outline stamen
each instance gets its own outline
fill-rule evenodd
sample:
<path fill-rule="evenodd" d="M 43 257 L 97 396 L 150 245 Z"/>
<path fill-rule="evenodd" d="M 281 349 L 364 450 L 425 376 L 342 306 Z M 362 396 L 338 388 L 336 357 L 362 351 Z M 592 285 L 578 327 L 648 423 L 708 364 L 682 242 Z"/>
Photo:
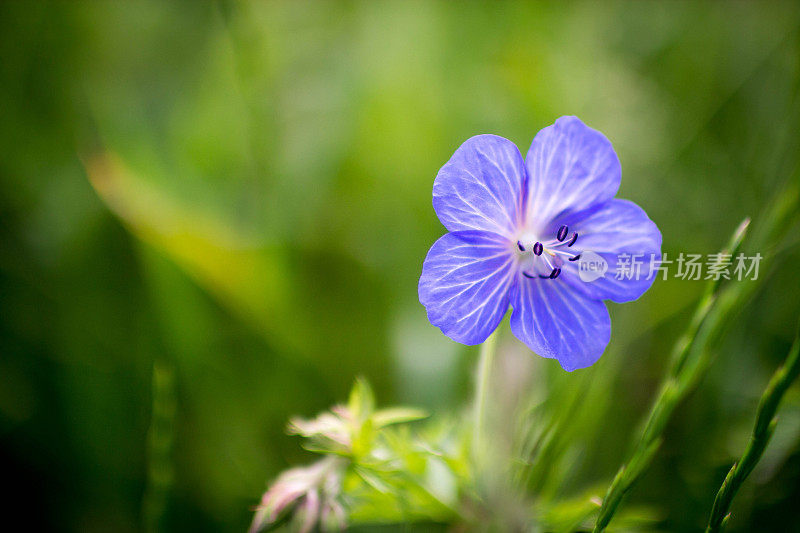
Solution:
<path fill-rule="evenodd" d="M 555 256 L 552 257 L 553 261 L 551 263 L 551 258 L 546 255 L 543 255 L 542 258 L 547 267 L 547 268 L 552 269 L 556 268 L 555 257 Z"/>
<path fill-rule="evenodd" d="M 560 275 L 561 271 L 561 269 L 557 267 L 551 272 L 551 273 L 549 276 L 550 279 L 555 279 Z"/>
<path fill-rule="evenodd" d="M 525 250 L 525 248 L 520 241 L 517 241 L 517 245 L 520 251 L 524 252 Z"/>
<path fill-rule="evenodd" d="M 581 254 L 579 254 L 575 256 L 568 259 L 570 261 L 576 261 L 581 258 Z"/>
<path fill-rule="evenodd" d="M 575 243 L 578 237 L 578 233 L 576 231 L 573 235 L 572 239 L 570 241 L 567 245 L 569 247 L 573 246 Z"/>
<path fill-rule="evenodd" d="M 540 242 L 536 242 L 533 247 L 533 251 L 535 255 L 540 256 L 543 252 L 543 246 Z"/>
<path fill-rule="evenodd" d="M 559 229 L 557 233 L 557 240 L 562 242 L 565 240 L 568 233 L 568 226 L 564 225 L 559 228 Z"/>
<path fill-rule="evenodd" d="M 528 273 L 523 271 L 522 274 L 526 277 L 530 279 L 533 279 L 534 277 L 533 275 L 529 274 Z"/>

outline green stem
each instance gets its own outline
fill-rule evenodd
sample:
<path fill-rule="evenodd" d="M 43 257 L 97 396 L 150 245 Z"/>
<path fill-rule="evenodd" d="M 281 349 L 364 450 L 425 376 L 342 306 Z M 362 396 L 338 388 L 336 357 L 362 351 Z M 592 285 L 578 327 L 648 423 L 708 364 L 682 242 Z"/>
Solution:
<path fill-rule="evenodd" d="M 497 332 L 493 332 L 481 346 L 476 379 L 475 406 L 474 412 L 473 457 L 476 461 L 483 454 L 483 436 L 485 433 L 485 427 L 486 409 L 488 398 L 489 383 L 491 376 L 491 368 L 493 363 L 496 345 Z"/>
<path fill-rule="evenodd" d="M 771 437 L 777 422 L 775 415 L 785 392 L 800 373 L 800 331 L 785 361 L 772 377 L 760 400 L 753 432 L 749 442 L 742 456 L 730 469 L 717 494 L 714 502 L 706 531 L 707 533 L 718 532 L 722 530 L 728 521 L 731 504 L 738 490 L 760 459 Z"/>

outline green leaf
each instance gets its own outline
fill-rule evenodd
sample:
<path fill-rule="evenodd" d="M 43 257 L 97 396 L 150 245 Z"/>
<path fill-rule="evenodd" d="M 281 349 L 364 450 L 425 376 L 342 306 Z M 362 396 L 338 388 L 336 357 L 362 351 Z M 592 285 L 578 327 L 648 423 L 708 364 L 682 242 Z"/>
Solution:
<path fill-rule="evenodd" d="M 398 406 L 377 411 L 372 418 L 375 428 L 381 428 L 389 425 L 417 421 L 428 417 L 429 415 L 426 411 L 417 408 L 404 406 Z"/>
<path fill-rule="evenodd" d="M 369 419 L 374 411 L 374 407 L 375 403 L 374 396 L 371 386 L 363 377 L 357 378 L 349 396 L 348 407 L 351 414 L 356 425 L 361 425 Z"/>

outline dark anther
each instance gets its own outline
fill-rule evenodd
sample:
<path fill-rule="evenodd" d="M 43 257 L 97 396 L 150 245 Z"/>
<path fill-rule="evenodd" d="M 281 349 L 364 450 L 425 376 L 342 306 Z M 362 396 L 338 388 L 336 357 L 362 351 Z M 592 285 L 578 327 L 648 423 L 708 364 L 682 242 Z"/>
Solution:
<path fill-rule="evenodd" d="M 568 226 L 565 225 L 560 227 L 557 233 L 557 237 L 558 241 L 562 241 L 563 242 L 565 240 L 568 233 Z"/>
<path fill-rule="evenodd" d="M 535 255 L 539 256 L 542 254 L 543 250 L 543 246 L 540 242 L 536 242 L 533 247 L 533 251 Z"/>
<path fill-rule="evenodd" d="M 581 254 L 579 254 L 575 256 L 568 259 L 570 261 L 576 261 L 581 258 Z"/>
<path fill-rule="evenodd" d="M 525 250 L 525 248 L 519 240 L 517 243 L 517 245 L 520 251 L 524 252 Z"/>
<path fill-rule="evenodd" d="M 531 279 L 535 276 L 528 274 L 529 273 L 523 271 L 522 274 L 526 277 Z"/>
<path fill-rule="evenodd" d="M 572 239 L 570 241 L 567 245 L 569 247 L 573 246 L 577 240 L 578 236 L 578 234 L 576 231 L 573 235 Z"/>
<path fill-rule="evenodd" d="M 561 271 L 561 269 L 557 267 L 556 266 L 549 276 L 550 279 L 555 279 L 560 275 Z"/>

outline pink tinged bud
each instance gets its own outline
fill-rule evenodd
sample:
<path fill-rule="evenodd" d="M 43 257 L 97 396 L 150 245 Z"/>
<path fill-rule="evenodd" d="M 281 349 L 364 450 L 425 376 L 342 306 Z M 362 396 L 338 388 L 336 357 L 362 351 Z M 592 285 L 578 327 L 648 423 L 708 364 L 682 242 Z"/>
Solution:
<path fill-rule="evenodd" d="M 326 500 L 322 509 L 321 521 L 324 531 L 340 531 L 345 529 L 346 525 L 346 514 L 344 509 L 338 501 L 334 500 Z"/>
<path fill-rule="evenodd" d="M 297 434 L 307 438 L 326 438 L 348 449 L 351 445 L 349 423 L 349 413 L 346 408 L 341 407 L 332 409 L 333 413 L 323 413 L 315 418 L 310 420 L 298 418 L 293 418 L 290 422 L 288 430 L 289 434 Z"/>
<path fill-rule="evenodd" d="M 317 489 L 313 489 L 306 494 L 305 502 L 303 502 L 298 510 L 298 517 L 301 523 L 300 529 L 300 533 L 310 533 L 319 519 L 320 515 L 320 499 L 319 492 Z"/>
<path fill-rule="evenodd" d="M 341 489 L 343 461 L 337 457 L 326 457 L 306 467 L 299 467 L 288 470 L 281 474 L 271 487 L 263 496 L 249 531 L 255 533 L 278 521 L 289 512 L 294 512 L 296 523 L 300 531 L 309 532 L 320 521 L 323 509 L 329 506 L 339 510 L 335 511 L 343 524 L 345 517 L 344 509 L 335 500 Z"/>

